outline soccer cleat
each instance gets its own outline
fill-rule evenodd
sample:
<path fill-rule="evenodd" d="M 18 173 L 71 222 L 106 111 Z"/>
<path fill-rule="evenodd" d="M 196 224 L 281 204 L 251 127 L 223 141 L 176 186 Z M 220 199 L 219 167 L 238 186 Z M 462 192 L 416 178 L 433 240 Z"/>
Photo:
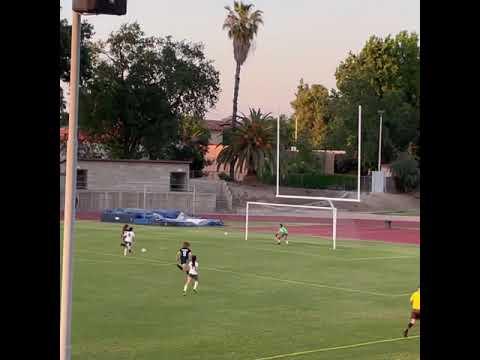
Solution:
<path fill-rule="evenodd" d="M 404 337 L 408 337 L 408 329 L 405 329 L 403 333 Z"/>
<path fill-rule="evenodd" d="M 183 294 L 183 296 L 186 296 L 186 291 L 184 291 Z"/>
<path fill-rule="evenodd" d="M 196 288 L 195 290 L 194 288 L 193 291 L 196 295 L 197 291 Z"/>

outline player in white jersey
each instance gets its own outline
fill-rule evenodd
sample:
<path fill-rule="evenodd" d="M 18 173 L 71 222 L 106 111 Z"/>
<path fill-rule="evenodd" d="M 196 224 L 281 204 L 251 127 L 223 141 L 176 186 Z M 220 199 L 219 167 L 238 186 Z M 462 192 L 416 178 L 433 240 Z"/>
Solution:
<path fill-rule="evenodd" d="M 128 250 L 128 253 L 132 253 L 132 250 L 135 239 L 135 234 L 132 227 L 128 228 L 127 231 L 124 231 L 123 236 L 124 256 L 126 256 Z"/>
<path fill-rule="evenodd" d="M 188 272 L 187 280 L 184 286 L 183 293 L 185 297 L 188 287 L 192 280 L 194 281 L 193 290 L 195 294 L 197 291 L 199 277 L 198 268 L 199 265 L 197 260 L 197 256 L 193 255 L 195 256 L 192 256 L 191 260 L 188 264 L 188 269 L 187 274 Z"/>

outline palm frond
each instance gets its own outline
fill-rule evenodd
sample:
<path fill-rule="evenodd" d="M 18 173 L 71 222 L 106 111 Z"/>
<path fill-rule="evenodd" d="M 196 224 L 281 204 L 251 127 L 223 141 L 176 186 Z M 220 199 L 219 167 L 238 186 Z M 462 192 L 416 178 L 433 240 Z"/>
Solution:
<path fill-rule="evenodd" d="M 233 130 L 229 144 L 224 147 L 217 158 L 218 168 L 224 165 L 231 163 L 232 160 L 236 159 L 236 169 L 240 171 L 245 168 L 249 173 L 261 173 L 265 171 L 269 171 L 272 167 L 271 162 L 273 158 L 273 133 L 271 117 L 270 113 L 263 114 L 260 109 L 250 109 L 248 116 L 242 113 L 239 117 L 239 126 Z"/>

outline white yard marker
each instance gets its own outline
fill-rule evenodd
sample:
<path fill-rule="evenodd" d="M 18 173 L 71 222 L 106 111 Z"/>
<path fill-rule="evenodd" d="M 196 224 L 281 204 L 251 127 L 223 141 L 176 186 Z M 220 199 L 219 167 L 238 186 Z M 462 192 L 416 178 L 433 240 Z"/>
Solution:
<path fill-rule="evenodd" d="M 281 354 L 267 357 L 257 358 L 254 360 L 269 360 L 278 359 L 303 355 L 314 353 L 331 351 L 338 350 L 355 348 L 365 346 L 383 343 L 395 342 L 400 341 L 404 341 L 412 339 L 416 339 L 421 336 L 412 336 L 410 337 L 406 337 L 387 339 L 355 344 L 342 346 L 334 347 L 323 348 L 305 351 L 285 354 Z"/>

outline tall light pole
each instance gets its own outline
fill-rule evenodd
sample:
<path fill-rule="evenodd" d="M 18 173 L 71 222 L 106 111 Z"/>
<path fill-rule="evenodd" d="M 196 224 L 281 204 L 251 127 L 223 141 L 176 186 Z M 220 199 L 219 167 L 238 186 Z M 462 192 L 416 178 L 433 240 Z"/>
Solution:
<path fill-rule="evenodd" d="M 68 134 L 65 179 L 64 229 L 63 239 L 61 294 L 60 323 L 60 360 L 71 360 L 71 331 L 73 260 L 74 227 L 75 221 L 75 207 L 77 175 L 77 145 L 79 82 L 80 68 L 80 51 L 81 13 L 90 14 L 99 14 L 122 15 L 126 14 L 127 0 L 108 0 L 108 2 L 98 0 L 94 1 L 86 0 L 72 0 L 71 62 L 70 67 L 70 97 Z"/>
<path fill-rule="evenodd" d="M 378 113 L 380 116 L 379 136 L 379 141 L 378 160 L 378 171 L 381 171 L 381 154 L 382 136 L 382 127 L 384 110 L 379 110 Z"/>
<path fill-rule="evenodd" d="M 63 249 L 62 271 L 61 294 L 60 329 L 60 360 L 68 360 L 71 358 L 71 317 L 72 299 L 73 253 L 75 210 L 76 186 L 77 152 L 78 97 L 79 77 L 80 39 L 80 27 L 81 15 L 73 10 L 72 17 L 71 62 L 70 77 L 70 96 L 69 119 L 66 164 L 65 191 L 64 220 Z"/>

